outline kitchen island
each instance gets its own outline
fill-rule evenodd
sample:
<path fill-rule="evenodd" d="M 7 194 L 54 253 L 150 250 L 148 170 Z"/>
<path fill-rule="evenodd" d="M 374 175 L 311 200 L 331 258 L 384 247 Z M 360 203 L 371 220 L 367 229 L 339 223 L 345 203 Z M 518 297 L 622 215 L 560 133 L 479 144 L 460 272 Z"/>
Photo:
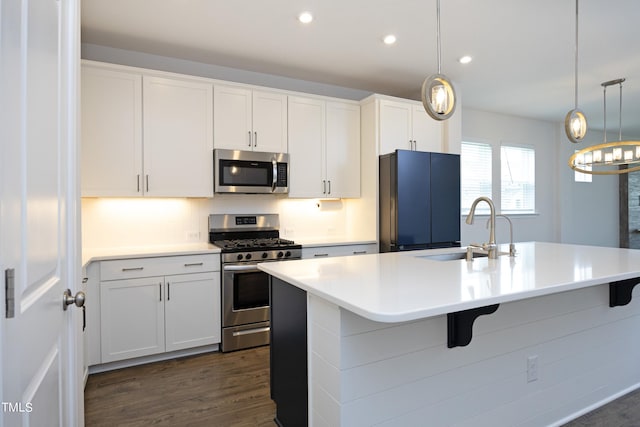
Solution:
<path fill-rule="evenodd" d="M 621 249 L 534 242 L 516 243 L 517 257 L 442 260 L 431 256 L 453 250 L 418 251 L 260 264 L 260 268 L 272 276 L 272 395 L 277 405 L 277 421 L 283 425 L 299 425 L 302 420 L 313 426 L 402 425 L 438 426 L 445 425 L 491 426 L 502 425 L 559 425 L 640 386 L 640 293 L 640 251 Z"/>

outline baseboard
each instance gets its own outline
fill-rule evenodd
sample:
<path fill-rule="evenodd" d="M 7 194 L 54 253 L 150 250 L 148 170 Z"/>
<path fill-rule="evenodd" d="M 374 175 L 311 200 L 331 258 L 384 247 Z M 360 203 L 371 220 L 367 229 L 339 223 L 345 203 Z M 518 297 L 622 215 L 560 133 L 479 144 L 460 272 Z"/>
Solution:
<path fill-rule="evenodd" d="M 582 416 L 599 408 L 623 396 L 640 388 L 640 382 L 623 390 L 597 402 L 582 409 L 552 424 L 548 427 L 559 427 Z"/>
<path fill-rule="evenodd" d="M 88 366 L 88 375 L 103 372 L 130 367 L 161 361 L 211 352 L 219 351 L 219 344 L 213 344 L 215 345 L 210 345 L 164 353 L 119 361 L 96 365 Z"/>

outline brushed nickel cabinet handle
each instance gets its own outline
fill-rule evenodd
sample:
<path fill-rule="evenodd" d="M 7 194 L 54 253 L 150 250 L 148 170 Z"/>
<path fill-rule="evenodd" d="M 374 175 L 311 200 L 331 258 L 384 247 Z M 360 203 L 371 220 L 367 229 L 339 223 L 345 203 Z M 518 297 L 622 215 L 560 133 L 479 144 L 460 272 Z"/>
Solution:
<path fill-rule="evenodd" d="M 122 268 L 123 273 L 124 272 L 135 271 L 140 271 L 144 269 L 144 267 L 135 267 L 131 268 Z"/>
<path fill-rule="evenodd" d="M 171 283 L 167 282 L 167 301 L 170 301 L 170 284 Z"/>
<path fill-rule="evenodd" d="M 137 192 L 140 192 L 140 174 L 137 174 Z"/>
<path fill-rule="evenodd" d="M 159 301 L 162 301 L 162 283 L 159 283 Z"/>
<path fill-rule="evenodd" d="M 257 147 L 257 131 L 255 131 L 254 134 L 254 147 Z"/>
<path fill-rule="evenodd" d="M 361 250 L 363 251 L 353 251 L 354 256 L 355 255 L 365 254 L 368 252 L 365 250 Z"/>
<path fill-rule="evenodd" d="M 184 267 L 199 266 L 203 266 L 203 262 L 198 262 L 200 263 L 186 263 L 185 262 Z"/>
<path fill-rule="evenodd" d="M 314 257 L 327 257 L 330 255 L 327 253 L 323 253 L 319 254 L 314 254 Z"/>
<path fill-rule="evenodd" d="M 248 131 L 249 142 L 248 145 L 250 148 L 252 145 L 252 136 L 251 131 Z"/>
<path fill-rule="evenodd" d="M 146 192 L 150 191 L 149 190 L 149 176 L 147 173 L 146 178 Z"/>

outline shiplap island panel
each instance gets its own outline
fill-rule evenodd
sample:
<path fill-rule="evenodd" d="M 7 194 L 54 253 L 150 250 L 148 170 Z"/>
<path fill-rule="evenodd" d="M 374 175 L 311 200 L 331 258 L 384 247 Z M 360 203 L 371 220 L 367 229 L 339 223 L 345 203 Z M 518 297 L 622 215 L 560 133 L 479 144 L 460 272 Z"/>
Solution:
<path fill-rule="evenodd" d="M 454 425 L 477 426 L 516 425 L 559 425 L 640 386 L 640 336 L 640 285 L 633 289 L 631 302 L 626 306 L 609 307 L 609 282 L 640 277 L 640 251 L 534 242 L 517 244 L 518 255 L 514 258 L 438 261 L 423 257 L 436 251 L 394 253 L 261 264 L 261 268 L 273 276 L 274 286 L 291 286 L 306 293 L 306 349 L 308 369 L 308 423 L 315 426 L 402 425 Z M 473 341 L 466 347 L 447 348 L 447 313 L 500 303 L 496 313 L 478 317 L 473 326 Z M 533 357 L 538 368 L 534 375 L 528 371 L 528 360 Z"/>

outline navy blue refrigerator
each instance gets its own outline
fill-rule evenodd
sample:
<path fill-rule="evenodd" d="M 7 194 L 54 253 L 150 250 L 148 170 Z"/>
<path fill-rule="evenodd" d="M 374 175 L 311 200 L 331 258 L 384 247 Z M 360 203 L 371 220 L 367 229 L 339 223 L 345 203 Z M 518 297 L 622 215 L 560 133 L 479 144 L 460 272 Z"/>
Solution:
<path fill-rule="evenodd" d="M 460 156 L 456 154 L 437 153 L 403 150 L 379 156 L 379 226 L 380 252 L 387 252 L 460 246 Z"/>

